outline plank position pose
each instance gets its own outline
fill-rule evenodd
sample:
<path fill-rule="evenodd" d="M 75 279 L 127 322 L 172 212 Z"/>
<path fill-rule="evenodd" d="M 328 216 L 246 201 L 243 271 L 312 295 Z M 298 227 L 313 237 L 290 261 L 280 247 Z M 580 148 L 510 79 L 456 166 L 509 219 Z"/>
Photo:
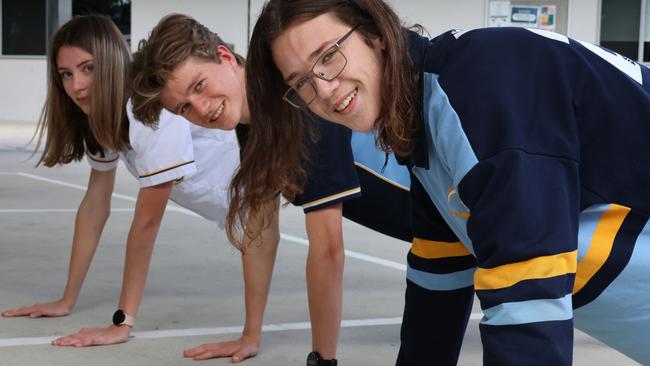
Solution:
<path fill-rule="evenodd" d="M 373 134 L 352 134 L 348 128 L 317 120 L 316 139 L 305 137 L 305 151 L 291 151 L 286 154 L 300 163 L 301 168 L 295 172 L 295 178 L 304 184 L 301 190 L 285 196 L 288 200 L 304 209 L 309 245 L 307 264 L 307 284 L 312 333 L 313 351 L 322 359 L 334 365 L 339 334 L 342 303 L 342 279 L 344 256 L 341 220 L 343 216 L 381 233 L 410 242 L 412 237 L 409 195 L 410 177 L 407 169 L 397 164 L 394 156 L 386 154 L 375 147 Z M 249 106 L 258 102 L 248 98 L 245 89 L 245 60 L 232 52 L 218 36 L 192 18 L 178 14 L 164 17 L 153 30 L 146 41 L 142 41 L 134 58 L 134 81 L 133 110 L 136 117 L 145 124 L 155 125 L 161 110 L 167 110 L 184 117 L 194 124 L 211 129 L 236 129 L 242 151 L 242 157 L 258 165 L 270 164 L 264 152 L 257 151 L 255 156 L 249 154 L 249 147 L 261 143 L 250 135 Z M 241 220 L 272 220 L 256 224 L 253 232 L 271 222 L 277 223 L 277 203 L 258 207 L 261 213 Z M 223 355 L 223 343 L 203 345 L 186 353 L 190 355 L 202 354 L 205 358 Z M 254 317 L 260 321 L 249 329 L 256 349 L 259 343 L 259 334 L 264 304 Z M 274 183 L 267 181 L 268 176 L 259 175 L 255 184 L 261 188 Z M 231 239 L 246 252 L 250 244 L 236 240 L 237 234 L 230 232 Z M 268 202 L 276 202 L 279 196 L 274 191 Z M 233 195 L 238 196 L 240 192 L 232 191 Z M 284 146 L 272 146 L 273 150 Z"/>
<path fill-rule="evenodd" d="M 415 176 L 411 189 L 415 238 L 408 259 L 406 302 L 398 365 L 456 364 L 475 292 L 485 315 L 480 323 L 485 365 L 571 365 L 574 325 L 643 364 L 650 364 L 650 243 L 648 221 L 650 198 L 650 70 L 611 51 L 550 32 L 510 28 L 481 29 L 465 32 L 450 31 L 430 40 L 402 27 L 399 18 L 384 0 L 271 0 L 265 5 L 253 32 L 247 66 L 248 96 L 251 103 L 251 140 L 257 141 L 246 154 L 265 153 L 270 163 L 260 166 L 244 156 L 231 188 L 244 193 L 230 202 L 240 216 L 255 211 L 279 190 L 291 193 L 299 184 L 291 173 L 301 168 L 298 161 L 285 153 L 300 151 L 313 115 L 359 131 L 374 131 L 383 150 L 394 152 Z M 432 238 L 419 236 L 432 225 L 418 221 L 422 212 L 441 216 L 450 232 L 446 237 L 441 230 Z M 257 189 L 255 174 L 273 183 Z M 231 211 L 229 225 L 237 227 Z"/>
<path fill-rule="evenodd" d="M 61 300 L 4 311 L 2 316 L 67 316 L 74 307 L 109 213 L 116 168 L 120 158 L 141 184 L 128 240 L 122 293 L 113 325 L 105 328 L 91 328 L 53 341 L 58 346 L 87 346 L 126 342 L 139 308 L 155 240 L 168 198 L 222 227 L 228 207 L 227 187 L 239 161 L 240 149 L 234 133 L 197 126 L 157 105 L 151 115 L 157 128 L 150 128 L 133 115 L 127 81 L 132 59 L 123 37 L 110 21 L 98 16 L 83 16 L 69 21 L 54 36 L 48 62 L 51 67 L 47 105 L 39 129 L 41 138 L 47 133 L 45 151 L 39 162 L 47 166 L 67 163 L 87 157 L 92 169 L 86 194 L 78 209 L 68 280 Z M 340 321 L 343 260 L 341 214 L 362 224 L 406 241 L 411 239 L 408 199 L 409 175 L 391 156 L 385 167 L 386 155 L 374 147 L 371 135 L 351 135 L 349 129 L 327 123 L 322 125 L 319 142 L 310 144 L 311 161 L 304 191 L 292 201 L 304 208 L 310 243 L 308 263 L 308 281 L 310 288 L 331 294 L 331 302 L 311 302 L 315 348 L 334 359 Z M 197 64 L 208 69 L 202 85 L 212 87 L 227 81 L 232 88 L 225 97 L 217 93 L 223 104 L 216 126 L 227 131 L 249 120 L 242 76 L 244 60 L 229 50 L 219 38 L 191 18 L 178 15 L 163 19 L 153 32 L 149 43 L 144 43 L 134 65 L 141 76 L 152 70 L 150 64 L 143 64 L 146 57 L 180 45 L 187 49 L 182 59 L 177 52 L 171 85 L 185 75 L 184 66 Z M 275 202 L 264 209 L 274 213 L 274 223 L 264 230 L 263 235 L 242 246 L 246 307 L 246 324 L 242 337 L 233 341 L 206 345 L 185 351 L 185 356 L 200 359 L 230 356 L 236 362 L 255 355 L 259 348 L 263 315 L 278 241 L 277 206 Z M 212 52 L 207 61 L 196 45 Z M 184 113 L 199 125 L 206 121 Z M 242 124 L 239 135 L 242 144 L 246 133 Z M 152 112 L 152 103 L 139 110 Z M 357 164 L 352 158 L 352 145 L 357 155 Z M 136 93 L 135 104 L 142 102 Z"/>

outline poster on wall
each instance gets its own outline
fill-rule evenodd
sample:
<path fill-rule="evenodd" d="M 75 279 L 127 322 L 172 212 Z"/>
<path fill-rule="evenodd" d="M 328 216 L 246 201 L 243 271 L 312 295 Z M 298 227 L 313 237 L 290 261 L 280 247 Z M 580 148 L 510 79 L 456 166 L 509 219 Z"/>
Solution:
<path fill-rule="evenodd" d="M 549 5 L 547 6 L 541 6 L 540 8 L 539 25 L 541 29 L 552 31 L 555 31 L 556 5 Z"/>
<path fill-rule="evenodd" d="M 512 6 L 510 20 L 511 26 L 534 28 L 539 28 L 539 18 L 538 16 L 540 8 L 536 6 Z"/>
<path fill-rule="evenodd" d="M 492 1 L 489 5 L 488 27 L 499 27 L 510 26 L 511 5 L 510 1 Z"/>

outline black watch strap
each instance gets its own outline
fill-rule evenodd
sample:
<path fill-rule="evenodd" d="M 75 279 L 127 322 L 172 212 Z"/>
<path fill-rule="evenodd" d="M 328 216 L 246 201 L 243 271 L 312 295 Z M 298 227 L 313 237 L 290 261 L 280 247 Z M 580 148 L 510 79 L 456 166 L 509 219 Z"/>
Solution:
<path fill-rule="evenodd" d="M 308 354 L 307 361 L 307 366 L 337 366 L 337 360 L 335 359 L 326 360 L 321 358 L 320 354 L 317 352 L 312 352 Z"/>

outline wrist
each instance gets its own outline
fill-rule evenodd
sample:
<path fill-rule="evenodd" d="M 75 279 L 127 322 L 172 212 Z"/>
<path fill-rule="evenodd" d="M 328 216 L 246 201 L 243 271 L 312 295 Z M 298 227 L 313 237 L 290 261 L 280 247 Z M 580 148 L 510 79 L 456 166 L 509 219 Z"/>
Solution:
<path fill-rule="evenodd" d="M 129 336 L 132 328 L 128 326 L 123 326 L 111 324 L 109 328 L 113 330 L 115 333 L 119 334 L 123 334 L 127 336 Z"/>
<path fill-rule="evenodd" d="M 114 326 L 121 327 L 125 327 L 132 328 L 134 324 L 135 319 L 134 317 L 129 315 L 119 308 L 113 315 L 112 321 Z"/>
<path fill-rule="evenodd" d="M 63 306 L 68 309 L 67 310 L 71 311 L 74 307 L 76 303 L 76 299 L 68 299 L 65 297 L 64 297 L 57 302 L 62 306 Z"/>
<path fill-rule="evenodd" d="M 253 330 L 246 328 L 245 327 L 242 333 L 242 337 L 246 337 L 259 343 L 261 338 L 261 329 L 257 329 Z"/>

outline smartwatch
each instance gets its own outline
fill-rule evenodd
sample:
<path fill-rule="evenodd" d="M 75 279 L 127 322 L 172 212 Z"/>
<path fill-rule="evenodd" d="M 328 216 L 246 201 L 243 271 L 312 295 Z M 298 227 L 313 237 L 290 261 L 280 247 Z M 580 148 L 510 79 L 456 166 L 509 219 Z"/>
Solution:
<path fill-rule="evenodd" d="M 306 363 L 307 366 L 337 366 L 337 360 L 335 359 L 326 360 L 321 358 L 320 354 L 317 352 L 312 352 L 308 354 L 308 355 Z"/>
<path fill-rule="evenodd" d="M 123 310 L 119 309 L 114 313 L 113 318 L 113 324 L 117 326 L 120 326 L 125 325 L 131 328 L 133 327 L 134 323 L 134 319 L 133 317 L 126 314 Z"/>

